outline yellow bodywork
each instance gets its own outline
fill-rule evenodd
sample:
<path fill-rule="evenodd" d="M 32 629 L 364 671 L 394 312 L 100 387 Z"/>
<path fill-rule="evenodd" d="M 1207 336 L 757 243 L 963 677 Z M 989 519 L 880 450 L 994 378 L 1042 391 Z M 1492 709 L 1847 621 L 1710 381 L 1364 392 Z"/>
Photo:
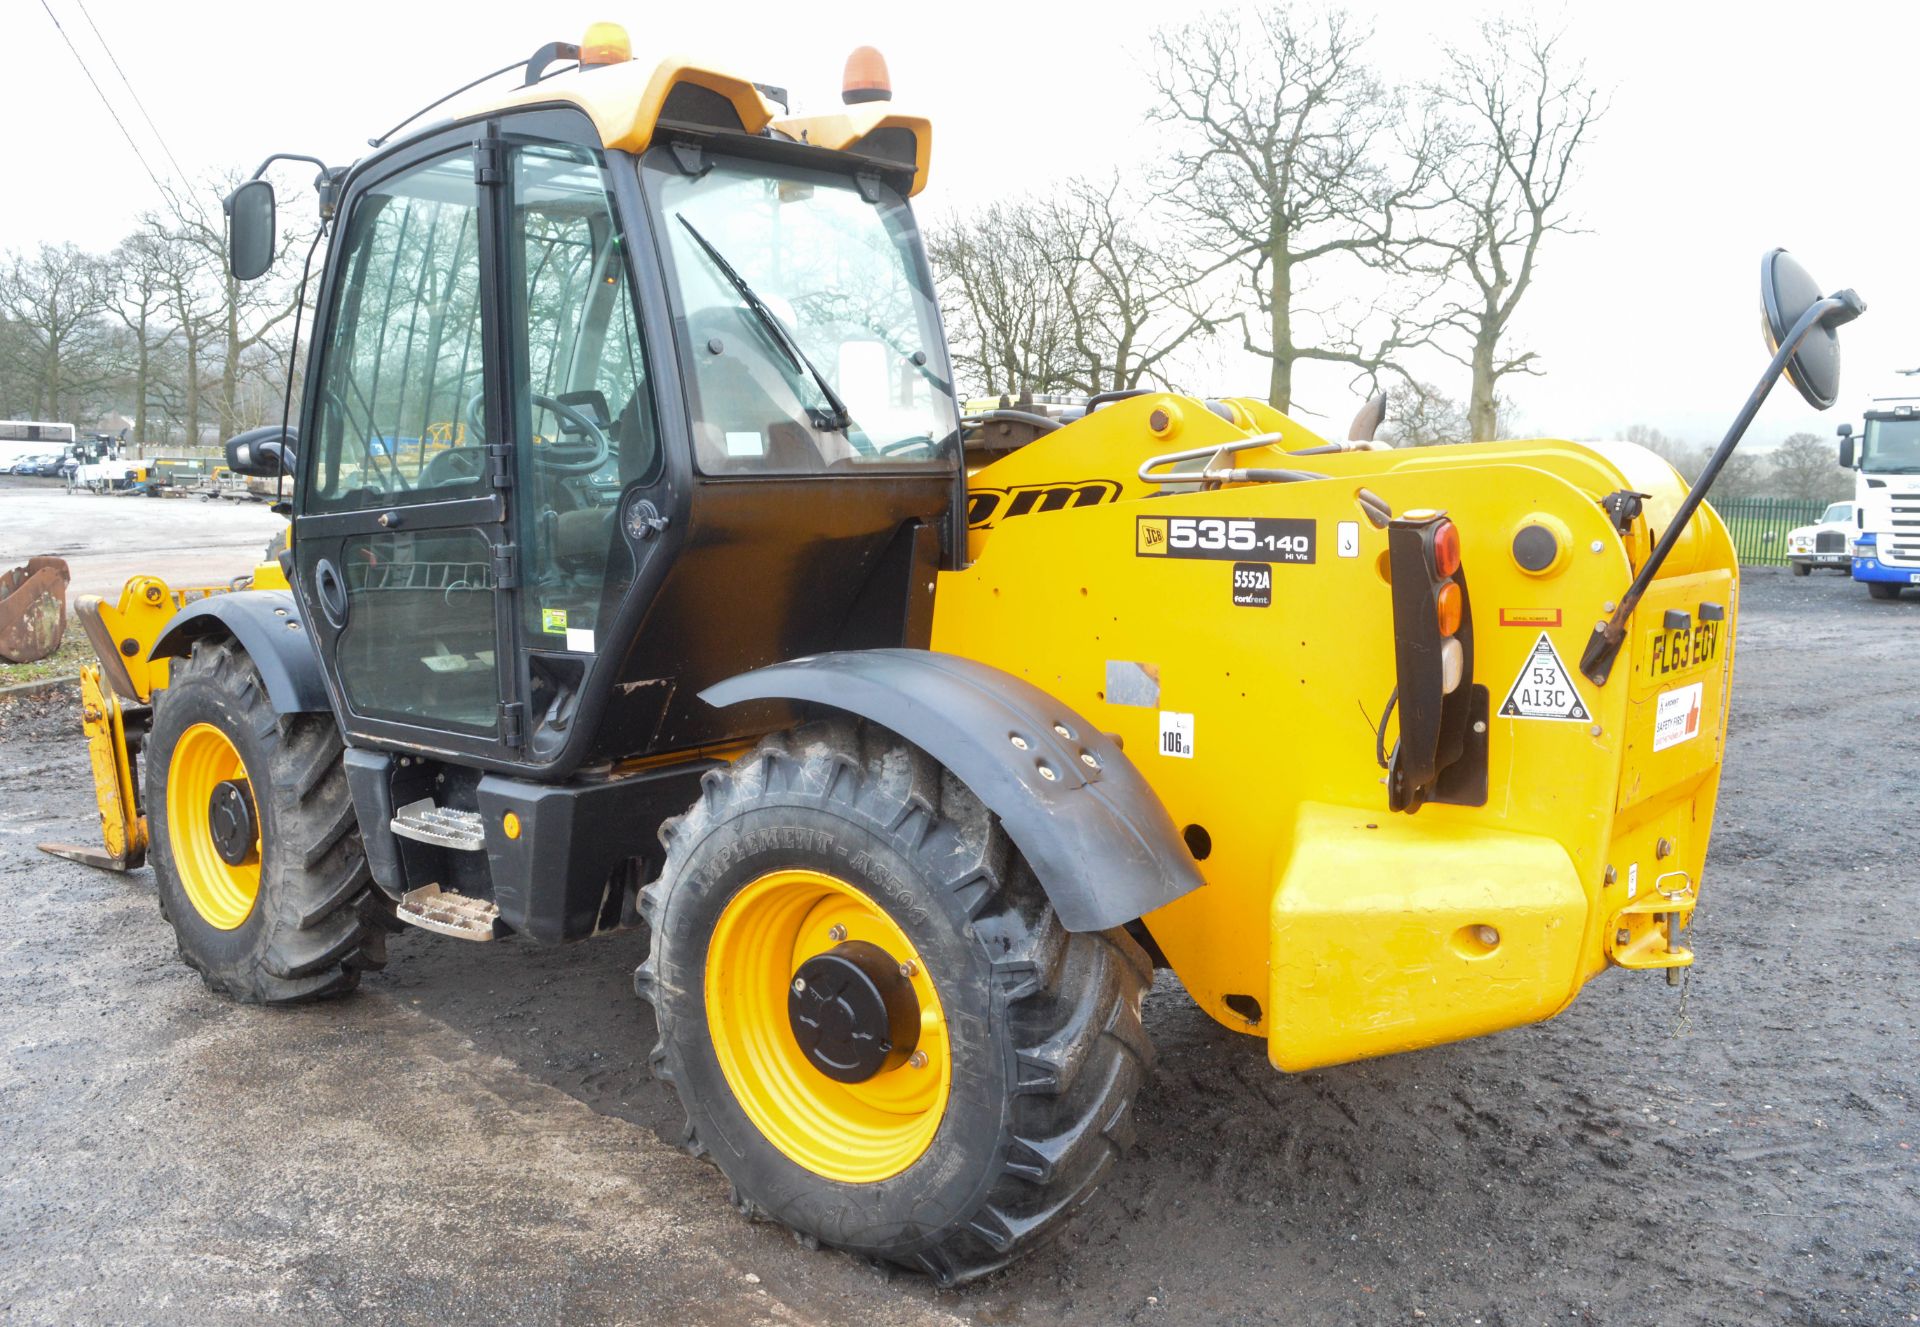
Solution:
<path fill-rule="evenodd" d="M 1638 447 L 1534 441 L 1287 457 L 1323 440 L 1259 402 L 1224 402 L 1230 421 L 1193 398 L 1157 394 L 1113 403 L 971 474 L 974 565 L 939 578 L 933 646 L 1006 668 L 1057 695 L 1121 740 L 1189 841 L 1207 885 L 1144 919 L 1193 998 L 1225 1026 L 1266 1036 L 1274 1064 L 1291 1071 L 1425 1046 L 1551 1017 L 1606 966 L 1665 967 L 1692 961 L 1675 942 L 1697 899 L 1720 769 L 1738 587 L 1734 552 L 1722 522 L 1703 505 L 1638 609 L 1623 657 L 1603 688 L 1576 673 L 1589 633 L 1612 609 L 1686 491 L 1671 467 Z M 1374 528 L 1355 496 L 1364 487 L 1398 511 L 1444 508 L 1458 525 L 1471 604 L 1475 683 L 1489 690 L 1489 795 L 1484 807 L 1429 803 L 1413 814 L 1390 812 L 1374 734 L 1397 676 L 1384 529 Z M 1168 557 L 1155 533 L 1168 517 L 1310 519 L 1316 543 L 1311 563 L 1273 563 L 1270 606 L 1235 605 L 1230 561 Z M 1229 465 L 1308 470 L 1326 479 L 1162 492 L 1136 473 L 1151 455 L 1245 439 L 1279 433 L 1282 442 L 1241 452 Z M 1501 717 L 1498 711 L 1544 635 L 1575 685 L 1584 720 Z M 1666 609 L 1724 608 L 1711 642 L 1654 652 Z M 1557 533 L 1562 556 L 1538 575 L 1523 570 L 1511 552 L 1514 533 L 1532 518 Z M 1662 693 L 1699 697 L 1693 736 L 1653 749 Z M 1624 537 L 1598 500 L 1621 489 L 1652 495 Z M 1164 754 L 1162 713 L 1190 717 L 1190 755 Z"/>
<path fill-rule="evenodd" d="M 170 659 L 149 659 L 150 651 L 175 614 L 193 601 L 241 588 L 288 589 L 281 565 L 271 561 L 258 564 L 251 575 L 233 584 L 175 589 L 157 577 L 137 576 L 126 582 L 116 604 L 88 594 L 77 598 L 73 608 L 100 660 L 80 670 L 82 713 L 104 850 L 76 845 L 48 843 L 39 846 L 55 854 L 109 869 L 131 870 L 144 864 L 148 840 L 146 814 L 140 803 L 135 761 L 154 695 L 167 685 Z"/>
<path fill-rule="evenodd" d="M 766 133 L 834 150 L 857 150 L 861 140 L 881 129 L 899 129 L 911 134 L 915 142 L 914 177 L 908 194 L 917 194 L 927 183 L 931 149 L 931 127 L 925 118 L 898 113 L 888 101 L 847 106 L 837 113 L 806 117 L 783 117 L 751 80 L 681 56 L 671 56 L 650 67 L 635 60 L 565 73 L 502 94 L 490 91 L 477 94 L 453 108 L 457 118 L 499 110 L 557 104 L 577 107 L 591 119 L 605 148 L 639 154 L 652 144 L 668 98 L 676 86 L 687 85 L 726 99 L 747 135 Z"/>

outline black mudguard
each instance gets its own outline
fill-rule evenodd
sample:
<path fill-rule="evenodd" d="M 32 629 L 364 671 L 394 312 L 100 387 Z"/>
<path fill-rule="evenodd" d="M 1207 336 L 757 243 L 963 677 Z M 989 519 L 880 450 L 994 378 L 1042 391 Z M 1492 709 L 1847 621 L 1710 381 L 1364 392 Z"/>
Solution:
<path fill-rule="evenodd" d="M 1028 682 L 975 660 L 922 650 L 876 649 L 815 655 L 736 676 L 699 693 L 716 707 L 766 700 L 798 701 L 839 710 L 881 725 L 923 749 L 963 781 L 997 817 L 1033 869 L 1066 930 L 1095 931 L 1120 926 L 1177 899 L 1204 883 L 1164 806 L 1118 745 L 1069 707 Z"/>
<path fill-rule="evenodd" d="M 174 617 L 152 647 L 148 658 L 188 657 L 194 641 L 209 634 L 227 634 L 237 640 L 261 674 L 276 713 L 326 712 L 331 707 L 315 649 L 291 592 L 278 590 L 253 590 L 213 595 L 190 604 Z"/>

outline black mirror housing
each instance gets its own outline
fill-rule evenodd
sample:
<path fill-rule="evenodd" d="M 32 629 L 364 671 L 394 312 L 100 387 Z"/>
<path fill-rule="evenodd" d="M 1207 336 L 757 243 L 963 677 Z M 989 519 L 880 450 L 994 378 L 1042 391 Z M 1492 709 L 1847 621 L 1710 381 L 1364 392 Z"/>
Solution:
<path fill-rule="evenodd" d="M 1764 255 L 1761 284 L 1765 335 L 1770 352 L 1777 353 L 1799 321 L 1824 295 L 1808 271 L 1784 249 L 1775 249 Z M 1837 399 L 1840 375 L 1840 355 L 1836 327 L 1839 319 L 1828 319 L 1811 328 L 1788 359 L 1785 374 L 1809 405 L 1821 411 L 1831 407 Z"/>
<path fill-rule="evenodd" d="M 1838 462 L 1841 467 L 1847 469 L 1855 469 L 1855 442 L 1850 433 L 1848 426 L 1842 425 L 1843 431 L 1839 446 Z"/>
<path fill-rule="evenodd" d="M 272 478 L 295 472 L 297 439 L 293 431 L 276 424 L 248 430 L 227 440 L 225 444 L 227 467 L 236 473 L 253 477 Z"/>
<path fill-rule="evenodd" d="M 271 267 L 276 247 L 276 204 L 272 182 L 257 177 L 238 186 L 222 203 L 228 224 L 228 271 L 235 280 L 250 281 L 262 275 Z"/>

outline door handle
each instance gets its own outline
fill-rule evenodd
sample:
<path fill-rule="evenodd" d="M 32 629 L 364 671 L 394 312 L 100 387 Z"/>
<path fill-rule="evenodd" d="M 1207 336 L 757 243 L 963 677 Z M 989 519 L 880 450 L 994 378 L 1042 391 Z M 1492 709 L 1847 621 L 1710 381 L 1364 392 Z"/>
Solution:
<path fill-rule="evenodd" d="M 332 627 L 337 630 L 343 627 L 349 610 L 349 601 L 344 581 L 335 565 L 330 560 L 321 559 L 314 569 L 314 581 L 316 597 L 325 617 Z"/>

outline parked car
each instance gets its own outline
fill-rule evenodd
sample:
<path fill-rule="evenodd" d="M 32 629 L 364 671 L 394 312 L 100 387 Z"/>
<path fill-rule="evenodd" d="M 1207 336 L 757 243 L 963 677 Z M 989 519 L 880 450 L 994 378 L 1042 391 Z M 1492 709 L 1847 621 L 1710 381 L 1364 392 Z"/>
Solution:
<path fill-rule="evenodd" d="M 1850 572 L 1849 543 L 1858 530 L 1855 505 L 1851 500 L 1832 503 L 1816 523 L 1791 530 L 1786 538 L 1789 563 L 1795 576 L 1807 576 L 1817 567 Z"/>

